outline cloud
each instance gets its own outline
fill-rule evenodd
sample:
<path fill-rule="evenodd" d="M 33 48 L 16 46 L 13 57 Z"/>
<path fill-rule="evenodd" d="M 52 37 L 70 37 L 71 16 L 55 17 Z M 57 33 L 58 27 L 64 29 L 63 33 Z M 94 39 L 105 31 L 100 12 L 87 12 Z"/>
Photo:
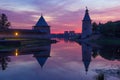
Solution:
<path fill-rule="evenodd" d="M 1 0 L 0 6 L 0 10 L 1 14 L 3 12 L 7 14 L 10 21 L 11 21 L 13 28 L 27 28 L 31 29 L 33 25 L 35 25 L 39 18 L 40 18 L 41 12 L 48 23 L 51 27 L 51 31 L 54 32 L 62 32 L 66 30 L 74 30 L 77 32 L 81 32 L 81 29 L 82 21 L 85 11 L 85 7 L 87 4 L 89 11 L 92 20 L 98 22 L 104 22 L 112 20 L 113 21 L 118 20 L 120 19 L 119 14 L 120 11 L 119 8 L 120 7 L 118 3 L 120 2 L 119 0 L 113 0 L 115 1 L 109 0 L 99 0 L 101 1 L 92 0 L 92 3 L 91 0 L 45 0 L 47 1 L 41 0 L 28 0 L 22 1 L 23 0 L 18 1 L 14 0 L 7 1 L 9 0 Z"/>
<path fill-rule="evenodd" d="M 120 10 L 119 9 L 120 6 L 116 6 L 118 7 L 107 8 L 109 9 L 97 10 L 95 10 L 91 11 L 91 16 L 93 21 L 100 22 L 104 23 L 108 21 L 116 21 L 120 19 L 119 14 Z"/>
<path fill-rule="evenodd" d="M 33 25 L 35 25 L 35 21 L 34 23 L 33 19 L 32 15 L 34 14 L 36 14 L 38 13 L 30 12 L 25 11 L 27 12 L 21 12 L 21 13 L 7 10 L 4 10 L 0 9 L 1 14 L 2 13 L 5 13 L 8 17 L 8 19 L 11 23 L 13 28 L 28 28 L 26 29 L 30 28 L 28 29 L 32 28 Z M 23 25 L 22 26 L 22 24 L 23 24 Z M 27 25 L 27 26 L 26 27 L 26 25 Z M 29 26 L 28 27 L 28 25 L 29 25 Z M 30 27 L 30 25 L 31 25 L 31 26 Z"/>

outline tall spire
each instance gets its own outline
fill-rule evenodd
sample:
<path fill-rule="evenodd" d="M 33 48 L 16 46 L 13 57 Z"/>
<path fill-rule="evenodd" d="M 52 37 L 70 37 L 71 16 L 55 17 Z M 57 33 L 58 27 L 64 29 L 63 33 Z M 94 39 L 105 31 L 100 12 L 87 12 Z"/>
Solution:
<path fill-rule="evenodd" d="M 83 21 L 91 21 L 91 19 L 89 15 L 89 11 L 87 7 L 86 8 L 85 15 L 83 19 Z"/>
<path fill-rule="evenodd" d="M 89 38 L 92 34 L 92 26 L 91 19 L 89 15 L 89 11 L 87 7 L 86 6 L 85 15 L 82 22 L 82 33 L 81 37 L 82 39 Z"/>

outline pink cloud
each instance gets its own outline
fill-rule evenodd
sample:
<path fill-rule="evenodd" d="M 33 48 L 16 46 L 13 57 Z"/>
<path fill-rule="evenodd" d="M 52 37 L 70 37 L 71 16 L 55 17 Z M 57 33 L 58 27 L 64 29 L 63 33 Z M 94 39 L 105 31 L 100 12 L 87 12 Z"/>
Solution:
<path fill-rule="evenodd" d="M 120 7 L 120 6 L 111 8 L 110 8 L 103 10 L 99 11 L 95 10 L 91 13 L 91 16 L 93 21 L 100 22 L 104 23 L 108 21 L 116 21 L 120 19 L 119 13 L 120 11 L 119 7 Z"/>
<path fill-rule="evenodd" d="M 21 28 L 30 29 L 35 25 L 37 21 L 40 16 L 41 13 L 43 12 L 43 16 L 47 16 L 50 18 L 47 18 L 45 17 L 46 20 L 51 27 L 51 32 L 54 33 L 62 33 L 67 30 L 74 30 L 75 32 L 79 32 L 79 33 L 81 32 L 82 20 L 84 16 L 85 12 L 85 9 L 81 9 L 73 12 L 74 11 L 63 10 L 64 6 L 58 6 L 54 8 L 53 4 L 52 6 L 51 4 L 51 9 L 44 8 L 47 10 L 42 10 L 42 12 L 38 8 L 38 11 L 25 11 L 17 12 L 8 10 L 4 10 L 0 9 L 0 12 L 5 13 L 8 17 L 8 18 L 12 25 L 12 28 Z M 106 23 L 104 22 L 111 21 L 115 21 L 120 19 L 119 15 L 120 9 L 119 11 L 119 7 L 120 6 L 116 7 L 100 10 L 91 10 L 89 11 L 92 21 Z M 33 15 L 37 15 L 39 17 L 37 18 L 33 17 Z M 45 3 L 46 5 L 49 3 Z"/>

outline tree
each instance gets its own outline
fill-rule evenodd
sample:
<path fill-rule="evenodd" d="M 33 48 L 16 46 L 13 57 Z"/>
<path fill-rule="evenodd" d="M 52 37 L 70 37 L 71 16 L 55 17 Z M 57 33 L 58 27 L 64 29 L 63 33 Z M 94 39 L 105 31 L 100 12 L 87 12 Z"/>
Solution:
<path fill-rule="evenodd" d="M 120 21 L 112 22 L 113 21 L 108 21 L 107 23 L 99 25 L 99 29 L 102 35 L 110 37 L 120 37 Z"/>
<path fill-rule="evenodd" d="M 92 30 L 95 31 L 97 30 L 98 26 L 96 22 L 93 22 L 92 26 Z"/>
<path fill-rule="evenodd" d="M 10 22 L 9 22 L 7 17 L 6 14 L 2 13 L 0 16 L 0 30 L 5 30 L 9 29 L 10 25 L 11 25 Z"/>

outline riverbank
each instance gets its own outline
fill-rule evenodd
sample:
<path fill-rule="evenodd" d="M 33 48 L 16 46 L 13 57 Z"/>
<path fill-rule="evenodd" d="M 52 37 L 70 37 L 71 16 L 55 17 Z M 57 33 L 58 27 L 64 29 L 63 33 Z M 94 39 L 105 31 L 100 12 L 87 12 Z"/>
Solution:
<path fill-rule="evenodd" d="M 91 37 L 84 39 L 77 39 L 73 41 L 76 41 L 78 43 L 87 43 L 94 44 L 98 46 L 103 45 L 107 45 L 120 46 L 120 38 L 114 38 L 116 37 L 112 38 L 114 37 L 108 37 L 100 35 L 92 35 Z"/>
<path fill-rule="evenodd" d="M 4 49 L 8 48 L 6 49 L 17 48 L 21 48 L 26 46 L 30 46 L 28 47 L 32 46 L 30 47 L 35 46 L 45 46 L 51 44 L 59 42 L 55 40 L 45 39 L 3 39 L 5 40 L 0 40 L 0 49 Z"/>
<path fill-rule="evenodd" d="M 90 42 L 92 42 L 103 45 L 114 45 L 119 46 L 120 44 L 120 38 L 114 38 L 110 37 L 112 38 L 108 37 L 99 37 L 99 38 L 95 40 L 91 39 Z"/>

